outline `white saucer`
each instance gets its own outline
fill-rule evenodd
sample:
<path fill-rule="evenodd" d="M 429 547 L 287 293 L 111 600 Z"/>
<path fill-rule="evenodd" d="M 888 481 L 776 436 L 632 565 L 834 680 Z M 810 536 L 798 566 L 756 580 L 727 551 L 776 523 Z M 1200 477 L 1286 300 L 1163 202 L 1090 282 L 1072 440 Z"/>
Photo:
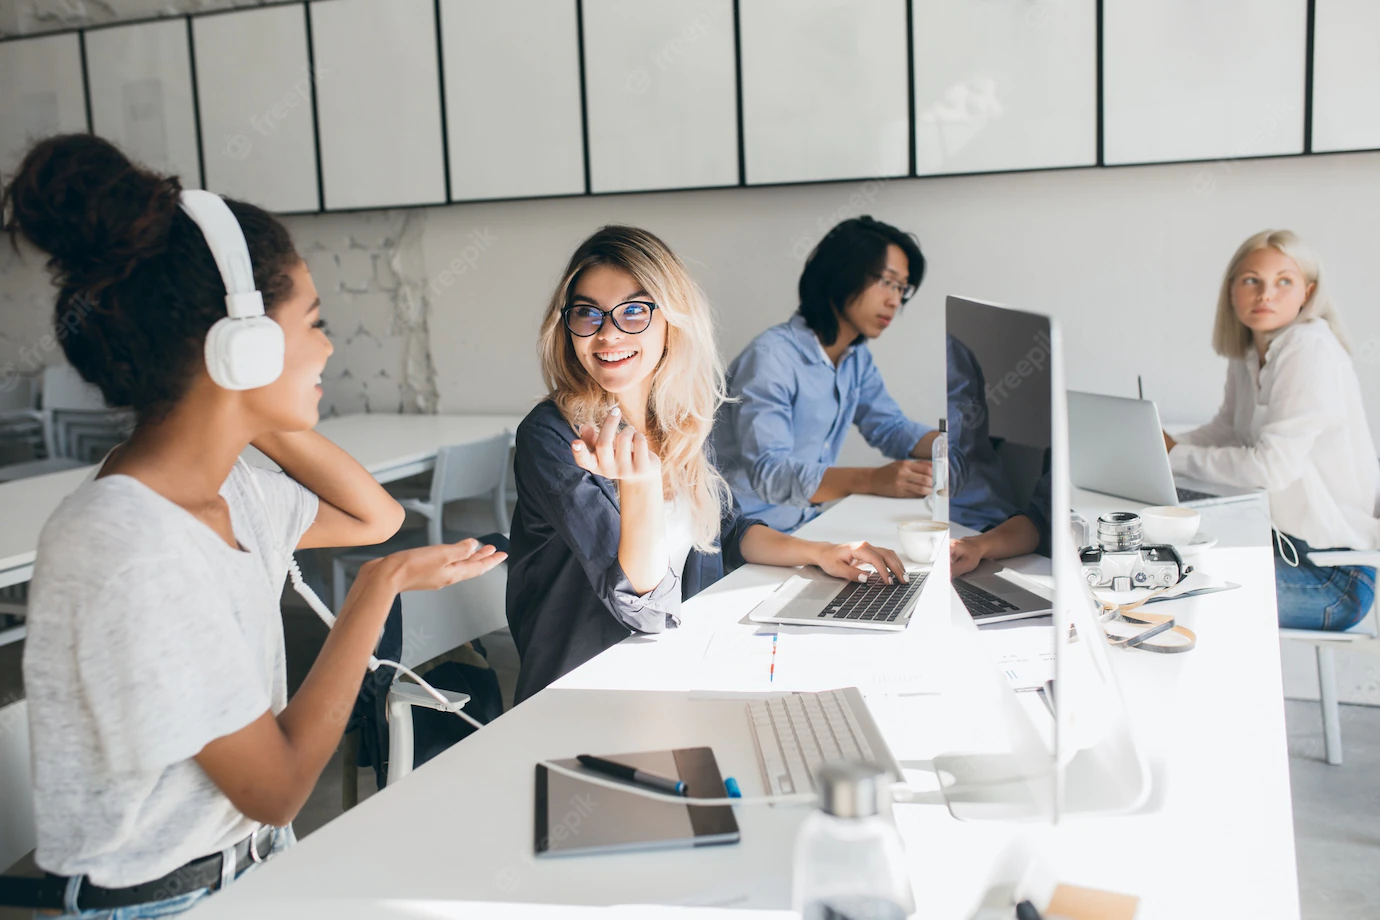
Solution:
<path fill-rule="evenodd" d="M 1197 534 L 1188 544 L 1174 546 L 1180 555 L 1186 557 L 1216 545 L 1218 541 L 1218 537 L 1202 531 Z"/>

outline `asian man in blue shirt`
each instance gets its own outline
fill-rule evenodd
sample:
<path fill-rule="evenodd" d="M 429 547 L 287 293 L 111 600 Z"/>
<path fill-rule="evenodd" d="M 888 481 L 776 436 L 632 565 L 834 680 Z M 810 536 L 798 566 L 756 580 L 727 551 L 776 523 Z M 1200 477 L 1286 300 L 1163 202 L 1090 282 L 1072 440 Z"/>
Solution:
<path fill-rule="evenodd" d="M 799 310 L 790 320 L 762 332 L 727 369 L 730 400 L 720 409 L 713 436 L 719 466 L 745 513 L 787 533 L 816 517 L 825 503 L 857 493 L 919 499 L 929 494 L 933 483 L 930 456 L 935 430 L 907 418 L 887 391 L 866 342 L 883 334 L 923 279 L 925 260 L 913 235 L 865 216 L 843 221 L 827 234 L 807 259 L 799 283 Z M 968 481 L 950 505 L 954 520 L 980 530 L 1000 522 L 1017 510 L 999 476 L 990 484 Z M 881 467 L 842 467 L 836 465 L 850 426 L 856 425 L 869 444 L 894 461 Z M 951 438 L 951 466 L 963 466 L 967 449 L 970 480 L 993 468 L 990 443 Z M 950 426 L 965 418 L 957 400 L 973 398 L 948 382 Z M 961 345 L 948 341 L 949 361 L 968 356 Z M 971 510 L 957 502 L 959 496 L 976 500 Z M 981 379 L 973 382 L 981 399 Z"/>

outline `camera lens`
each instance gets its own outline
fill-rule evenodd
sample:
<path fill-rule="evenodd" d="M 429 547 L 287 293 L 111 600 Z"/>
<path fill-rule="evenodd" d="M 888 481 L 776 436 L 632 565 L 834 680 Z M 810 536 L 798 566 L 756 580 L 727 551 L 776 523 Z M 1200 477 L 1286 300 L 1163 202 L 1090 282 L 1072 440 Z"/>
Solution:
<path fill-rule="evenodd" d="M 1139 549 L 1143 540 L 1142 523 L 1139 515 L 1129 512 L 1110 512 L 1099 517 L 1097 529 L 1098 533 L 1098 541 L 1104 551 L 1111 552 L 1133 551 Z"/>

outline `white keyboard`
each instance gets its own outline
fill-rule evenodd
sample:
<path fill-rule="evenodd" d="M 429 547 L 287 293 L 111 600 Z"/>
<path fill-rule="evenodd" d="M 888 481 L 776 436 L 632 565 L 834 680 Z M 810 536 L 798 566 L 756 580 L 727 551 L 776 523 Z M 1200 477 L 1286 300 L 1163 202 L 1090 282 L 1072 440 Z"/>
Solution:
<path fill-rule="evenodd" d="M 749 701 L 746 706 L 749 724 L 755 741 L 769 795 L 815 792 L 814 772 L 825 762 L 840 760 L 876 763 L 899 776 L 899 769 L 877 730 L 857 687 L 814 693 L 801 692 Z"/>

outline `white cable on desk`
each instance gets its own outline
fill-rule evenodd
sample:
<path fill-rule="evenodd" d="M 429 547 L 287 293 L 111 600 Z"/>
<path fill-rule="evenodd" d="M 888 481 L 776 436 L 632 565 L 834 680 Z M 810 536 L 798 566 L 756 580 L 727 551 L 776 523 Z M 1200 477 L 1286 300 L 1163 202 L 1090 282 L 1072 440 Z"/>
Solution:
<path fill-rule="evenodd" d="M 819 801 L 816 793 L 801 793 L 747 797 L 719 797 L 713 798 L 686 796 L 636 786 L 601 777 L 587 771 L 578 770 L 550 761 L 541 761 L 540 765 L 559 773 L 592 784 L 664 802 L 679 804 L 692 804 L 704 806 L 725 806 L 775 804 L 782 805 L 815 805 Z"/>
<path fill-rule="evenodd" d="M 774 804 L 793 805 L 816 804 L 819 798 L 813 793 L 801 793 L 770 796 L 705 798 L 685 796 L 643 788 L 602 778 L 586 771 L 578 771 L 550 761 L 541 761 L 542 765 L 548 769 L 588 783 L 660 801 L 707 806 L 724 806 Z M 441 709 L 459 716 L 477 729 L 484 729 L 485 725 L 461 710 L 464 703 L 449 700 L 411 669 L 395 661 L 379 659 L 371 655 L 368 663 L 369 671 L 376 671 L 379 666 L 386 665 L 410 677 L 440 704 Z M 310 586 L 306 584 L 294 555 L 290 551 L 287 555 L 289 577 L 295 591 L 330 629 L 334 627 L 337 618 Z M 254 473 L 245 463 L 248 478 L 267 513 L 269 504 Z"/>

